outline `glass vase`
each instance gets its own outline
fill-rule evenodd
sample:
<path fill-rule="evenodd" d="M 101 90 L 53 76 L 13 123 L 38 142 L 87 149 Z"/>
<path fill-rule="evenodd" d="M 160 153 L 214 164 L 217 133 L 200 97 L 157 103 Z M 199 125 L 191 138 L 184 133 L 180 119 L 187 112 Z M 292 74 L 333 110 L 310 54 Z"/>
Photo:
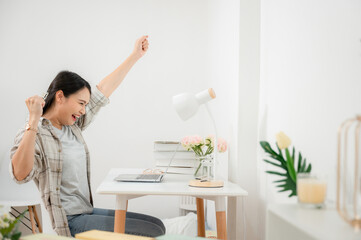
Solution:
<path fill-rule="evenodd" d="M 214 166 L 214 158 L 212 154 L 204 156 L 196 156 L 196 161 L 197 159 L 198 166 L 196 166 L 194 176 L 196 179 L 207 180 L 213 180 L 214 178 L 213 170 Z"/>

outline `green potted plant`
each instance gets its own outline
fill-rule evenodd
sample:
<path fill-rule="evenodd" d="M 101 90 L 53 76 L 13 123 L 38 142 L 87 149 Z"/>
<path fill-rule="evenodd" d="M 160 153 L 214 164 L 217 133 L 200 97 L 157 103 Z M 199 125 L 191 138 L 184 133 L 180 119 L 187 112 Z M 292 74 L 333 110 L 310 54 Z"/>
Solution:
<path fill-rule="evenodd" d="M 290 146 L 291 142 L 290 138 L 282 132 L 281 132 L 276 135 L 276 141 L 277 151 L 273 150 L 269 143 L 266 141 L 260 141 L 261 146 L 267 154 L 267 159 L 263 160 L 268 163 L 281 169 L 281 171 L 266 171 L 266 173 L 276 175 L 282 178 L 273 182 L 277 184 L 276 187 L 280 188 L 279 192 L 291 191 L 288 197 L 297 196 L 297 173 L 310 173 L 312 169 L 312 165 L 307 163 L 305 157 L 304 159 L 299 151 L 298 158 L 295 151 L 295 147 L 292 148 L 292 155 L 288 148 Z M 297 157 L 297 163 L 295 162 Z"/>

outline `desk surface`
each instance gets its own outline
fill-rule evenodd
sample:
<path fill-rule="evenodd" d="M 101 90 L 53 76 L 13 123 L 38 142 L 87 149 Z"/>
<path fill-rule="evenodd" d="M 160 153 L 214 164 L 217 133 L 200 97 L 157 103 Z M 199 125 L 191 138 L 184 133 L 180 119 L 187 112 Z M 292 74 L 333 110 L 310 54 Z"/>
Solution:
<path fill-rule="evenodd" d="M 124 168 L 115 168 L 110 170 L 110 171 L 104 180 L 97 189 L 97 194 L 136 195 L 175 195 L 180 196 L 184 195 L 189 196 L 233 196 L 231 197 L 247 196 L 248 194 L 246 191 L 236 184 L 226 181 L 223 188 L 197 188 L 188 186 L 189 176 L 182 177 L 178 175 L 167 174 L 161 183 L 147 183 L 125 182 L 120 182 L 114 181 L 115 177 L 122 173 L 141 173 L 144 169 Z"/>

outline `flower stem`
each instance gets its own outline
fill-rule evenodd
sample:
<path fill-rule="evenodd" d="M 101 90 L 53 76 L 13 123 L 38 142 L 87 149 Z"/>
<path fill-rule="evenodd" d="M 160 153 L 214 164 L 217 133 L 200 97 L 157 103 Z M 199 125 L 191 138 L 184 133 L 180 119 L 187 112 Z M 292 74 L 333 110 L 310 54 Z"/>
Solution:
<path fill-rule="evenodd" d="M 194 176 L 196 176 L 202 164 L 201 162 L 200 162 L 194 174 Z"/>

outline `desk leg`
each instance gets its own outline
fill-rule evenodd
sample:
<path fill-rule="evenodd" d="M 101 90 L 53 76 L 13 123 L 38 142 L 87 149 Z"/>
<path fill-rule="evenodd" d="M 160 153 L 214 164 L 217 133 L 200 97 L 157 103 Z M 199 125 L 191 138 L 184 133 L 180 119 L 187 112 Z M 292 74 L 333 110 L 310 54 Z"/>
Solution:
<path fill-rule="evenodd" d="M 227 235 L 226 216 L 225 201 L 225 197 L 216 197 L 215 202 L 216 217 L 217 227 L 217 239 L 227 240 Z"/>
<path fill-rule="evenodd" d="M 116 195 L 116 204 L 115 211 L 114 228 L 114 232 L 119 233 L 124 233 L 125 231 L 125 224 L 127 208 L 128 201 L 126 196 Z"/>
<path fill-rule="evenodd" d="M 241 225 L 238 218 L 237 220 L 237 215 L 239 211 L 239 208 L 236 202 L 240 200 L 236 198 L 238 197 L 228 197 L 227 212 L 227 220 L 228 238 L 231 239 L 239 239 L 237 236 L 237 227 L 241 226 Z"/>
<path fill-rule="evenodd" d="M 204 200 L 200 198 L 196 198 L 197 212 L 198 231 L 198 236 L 201 237 L 205 237 L 205 223 L 204 206 Z"/>

